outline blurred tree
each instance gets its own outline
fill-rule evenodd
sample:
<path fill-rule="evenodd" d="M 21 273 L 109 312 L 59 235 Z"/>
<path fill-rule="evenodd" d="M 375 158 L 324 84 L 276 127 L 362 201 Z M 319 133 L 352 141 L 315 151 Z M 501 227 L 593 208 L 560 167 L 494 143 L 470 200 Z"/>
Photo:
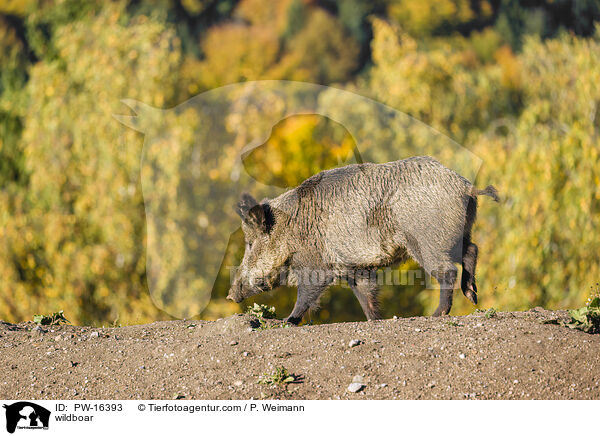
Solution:
<path fill-rule="evenodd" d="M 204 180 L 230 182 L 236 153 L 287 106 L 276 94 L 266 106 L 254 105 L 242 94 L 226 124 L 231 146 L 215 151 L 224 159 L 203 155 L 200 174 L 197 179 L 180 177 L 181 165 L 198 159 L 192 147 L 220 123 L 201 111 L 168 111 L 148 126 L 158 141 L 146 158 L 167 176 L 146 192 L 173 216 L 148 228 L 162 237 L 144 244 L 147 224 L 140 185 L 141 136 L 120 126 L 111 116 L 124 110 L 118 100 L 130 97 L 163 108 L 224 84 L 259 79 L 289 79 L 343 85 L 346 89 L 369 95 L 427 123 L 470 147 L 484 162 L 476 184 L 496 183 L 506 201 L 499 206 L 482 201 L 474 239 L 480 246 L 479 280 L 482 304 L 507 310 L 535 306 L 566 307 L 583 303 L 589 285 L 598 281 L 599 224 L 598 121 L 600 54 L 598 31 L 600 4 L 597 0 L 421 0 L 334 1 L 200 0 L 75 1 L 13 0 L 0 3 L 0 317 L 11 320 L 29 319 L 33 313 L 64 309 L 76 323 L 139 322 L 168 317 L 155 306 L 148 293 L 145 249 L 155 250 L 171 242 L 165 262 L 181 276 L 167 276 L 156 289 L 161 302 L 191 301 L 194 289 L 210 287 L 194 275 L 203 261 L 193 250 L 199 241 L 173 230 L 179 225 L 204 231 L 211 241 L 226 231 L 223 225 L 176 203 L 182 191 L 191 205 L 195 198 L 226 198 Z M 245 167 L 256 179 L 282 187 L 294 186 L 310 175 L 344 161 L 355 144 L 341 125 L 319 116 L 307 115 L 282 120 L 267 143 L 246 156 Z M 429 127 L 402 119 L 387 125 L 367 108 L 330 91 L 318 102 L 341 122 L 349 120 L 361 127 L 359 141 L 364 158 L 383 162 L 434 148 L 442 160 L 456 153 L 452 143 L 431 135 Z M 385 315 L 430 313 L 437 299 L 416 283 L 397 293 L 393 286 L 382 289 Z M 325 296 L 316 321 L 363 319 L 360 309 L 348 289 L 336 288 Z M 229 284 L 229 273 L 223 266 L 203 318 L 225 316 L 242 308 L 223 299 Z M 276 303 L 281 315 L 292 308 L 296 291 L 288 288 L 256 299 Z M 240 232 L 232 235 L 224 265 L 236 264 L 243 249 Z M 473 310 L 462 298 L 456 298 L 456 313 Z M 224 205 L 215 204 L 211 212 L 218 213 Z M 190 302 L 190 314 L 201 306 Z M 409 262 L 401 270 L 417 268 Z"/>
<path fill-rule="evenodd" d="M 76 324 L 119 319 L 127 323 L 162 316 L 149 301 L 145 288 L 144 227 L 143 207 L 139 184 L 139 139 L 134 132 L 126 132 L 127 142 L 123 142 L 123 127 L 110 116 L 120 109 L 119 98 L 134 97 L 162 106 L 170 101 L 180 55 L 177 39 L 165 25 L 142 16 L 131 19 L 125 15 L 123 2 L 108 5 L 98 13 L 73 21 L 48 23 L 53 32 L 48 42 L 38 45 L 37 54 L 46 60 L 31 68 L 27 90 L 29 102 L 25 111 L 22 144 L 26 159 L 26 169 L 31 175 L 28 191 L 21 191 L 13 197 L 4 191 L 0 207 L 0 224 L 3 255 L 0 259 L 0 271 L 3 279 L 0 283 L 0 317 L 14 319 L 28 318 L 34 313 L 64 309 Z M 48 10 L 44 18 L 66 16 L 71 12 Z M 55 7 L 72 7 L 68 1 Z M 35 28 L 39 23 L 37 16 L 32 16 Z"/>
<path fill-rule="evenodd" d="M 358 64 L 359 47 L 357 42 L 347 34 L 340 22 L 333 16 L 321 9 L 314 9 L 307 14 L 306 24 L 286 45 L 286 52 L 276 70 L 279 77 L 313 82 L 323 84 L 348 80 Z"/>
<path fill-rule="evenodd" d="M 473 1 L 467 0 L 428 0 L 416 1 L 390 0 L 388 8 L 389 17 L 411 35 L 421 37 L 436 34 L 447 34 L 468 23 L 485 20 L 491 16 L 493 11 L 491 4 L 486 0 Z"/>
<path fill-rule="evenodd" d="M 22 117 L 24 109 L 25 97 L 23 90 L 26 82 L 29 65 L 29 58 L 26 46 L 18 35 L 14 25 L 14 21 L 0 15 L 0 58 L 3 62 L 0 66 L 0 189 L 7 188 L 9 183 L 15 183 L 22 188 L 26 181 L 26 175 L 24 169 L 24 156 L 20 141 L 22 130 Z"/>
<path fill-rule="evenodd" d="M 484 67 L 472 55 L 470 50 L 457 49 L 441 41 L 428 50 L 421 50 L 417 41 L 401 31 L 396 27 L 382 20 L 374 19 L 374 38 L 372 42 L 372 51 L 374 66 L 370 72 L 369 88 L 376 98 L 448 134 L 460 142 L 468 136 L 470 129 L 483 128 L 500 114 L 512 113 L 518 108 L 520 91 L 511 81 L 501 79 L 509 76 L 514 81 L 518 72 L 507 73 L 506 69 L 513 65 L 507 60 L 503 64 Z M 505 56 L 512 56 L 511 52 Z"/>
<path fill-rule="evenodd" d="M 526 40 L 523 54 L 520 58 L 522 69 L 522 81 L 526 83 L 523 112 L 515 122 L 506 121 L 501 129 L 493 127 L 474 142 L 476 151 L 487 163 L 482 168 L 480 184 L 495 182 L 504 198 L 501 207 L 480 207 L 479 228 L 475 231 L 480 248 L 482 266 L 478 271 L 486 290 L 485 304 L 505 308 L 523 309 L 537 305 L 558 308 L 571 307 L 584 304 L 588 288 L 598 281 L 600 270 L 597 260 L 600 244 L 597 230 L 600 226 L 600 149 L 598 140 L 600 132 L 598 109 L 600 94 L 597 84 L 600 79 L 600 42 L 597 38 L 584 40 L 564 35 L 558 39 L 542 42 L 534 38 Z"/>

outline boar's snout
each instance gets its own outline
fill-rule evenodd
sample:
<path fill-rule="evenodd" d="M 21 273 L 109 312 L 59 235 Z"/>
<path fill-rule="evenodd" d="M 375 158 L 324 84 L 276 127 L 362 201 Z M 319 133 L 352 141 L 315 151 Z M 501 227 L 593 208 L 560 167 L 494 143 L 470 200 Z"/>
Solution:
<path fill-rule="evenodd" d="M 237 282 L 234 282 L 229 290 L 228 295 L 226 298 L 237 303 L 240 303 L 244 298 L 242 294 L 242 287 L 240 281 L 235 281 Z"/>
<path fill-rule="evenodd" d="M 236 297 L 231 296 L 233 295 L 229 295 L 225 298 L 227 299 L 235 302 L 236 303 L 240 303 L 242 300 L 242 298 Z"/>

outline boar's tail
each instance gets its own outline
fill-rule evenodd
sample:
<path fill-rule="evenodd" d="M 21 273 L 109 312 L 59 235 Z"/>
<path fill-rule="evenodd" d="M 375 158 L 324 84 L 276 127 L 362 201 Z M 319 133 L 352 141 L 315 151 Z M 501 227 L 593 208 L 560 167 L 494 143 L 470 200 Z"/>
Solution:
<path fill-rule="evenodd" d="M 475 196 L 484 195 L 492 197 L 494 201 L 499 202 L 499 198 L 497 189 L 493 186 L 489 184 L 486 188 L 481 190 L 474 187 L 472 189 L 472 195 Z"/>

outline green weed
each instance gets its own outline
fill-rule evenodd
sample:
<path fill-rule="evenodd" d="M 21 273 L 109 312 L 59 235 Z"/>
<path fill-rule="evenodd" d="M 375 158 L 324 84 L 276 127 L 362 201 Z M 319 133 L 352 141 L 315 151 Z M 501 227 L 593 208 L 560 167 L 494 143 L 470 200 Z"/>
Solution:
<path fill-rule="evenodd" d="M 41 325 L 60 325 L 61 323 L 70 324 L 70 322 L 64 315 L 63 309 L 59 311 L 48 315 L 34 315 L 33 320 L 36 324 Z"/>

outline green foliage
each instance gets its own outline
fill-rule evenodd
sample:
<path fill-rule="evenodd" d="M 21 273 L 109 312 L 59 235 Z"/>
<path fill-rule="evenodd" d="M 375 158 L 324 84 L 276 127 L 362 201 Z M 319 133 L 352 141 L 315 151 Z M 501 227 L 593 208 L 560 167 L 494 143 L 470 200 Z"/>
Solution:
<path fill-rule="evenodd" d="M 464 325 L 456 321 L 451 320 L 453 321 L 449 321 L 446 323 L 450 326 L 459 327 L 465 326 Z"/>
<path fill-rule="evenodd" d="M 258 318 L 265 319 L 272 319 L 276 318 L 276 314 L 275 307 L 271 306 L 272 307 L 266 306 L 268 305 L 254 303 L 252 306 L 248 306 L 245 312 Z"/>
<path fill-rule="evenodd" d="M 33 320 L 36 324 L 41 325 L 59 325 L 62 323 L 68 324 L 71 322 L 66 319 L 64 315 L 63 309 L 59 311 L 48 315 L 34 315 Z"/>
<path fill-rule="evenodd" d="M 245 313 L 255 316 L 258 320 L 259 325 L 255 327 L 254 330 L 264 330 L 282 328 L 288 328 L 289 324 L 285 323 L 268 321 L 266 320 L 274 320 L 276 317 L 276 313 L 274 305 L 270 307 L 264 304 L 260 304 L 254 303 L 253 305 L 247 307 Z"/>
<path fill-rule="evenodd" d="M 484 316 L 485 316 L 486 319 L 490 319 L 496 316 L 497 314 L 497 310 L 493 308 L 491 308 L 486 311 Z"/>
<path fill-rule="evenodd" d="M 287 369 L 283 366 L 278 366 L 273 373 L 269 374 L 265 373 L 264 375 L 260 377 L 257 383 L 262 384 L 273 386 L 279 386 L 295 382 L 299 378 L 295 375 L 289 373 Z"/>
<path fill-rule="evenodd" d="M 569 310 L 569 314 L 571 317 L 571 322 L 567 323 L 567 326 L 581 330 L 587 333 L 600 333 L 600 296 L 596 295 L 589 299 L 584 307 L 577 309 Z"/>

